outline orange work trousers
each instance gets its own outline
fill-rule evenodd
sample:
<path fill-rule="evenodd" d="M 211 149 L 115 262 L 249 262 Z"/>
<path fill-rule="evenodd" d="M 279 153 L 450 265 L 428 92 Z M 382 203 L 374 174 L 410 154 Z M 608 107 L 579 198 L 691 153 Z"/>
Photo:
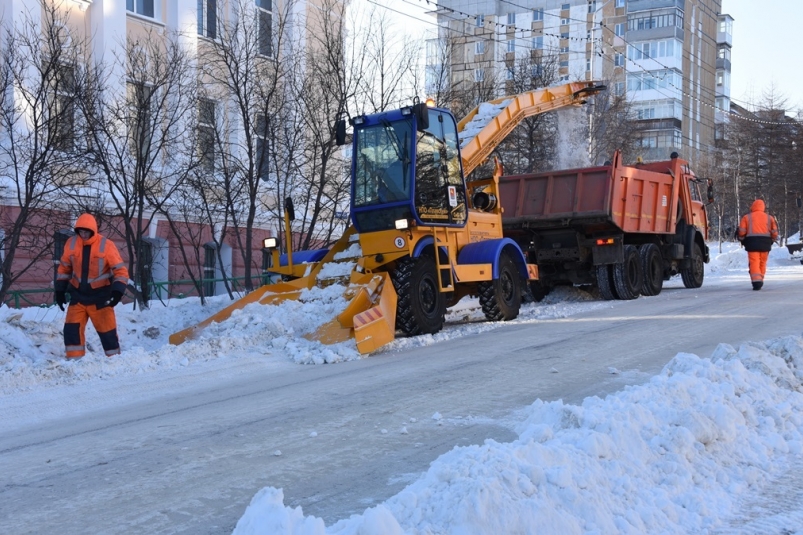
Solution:
<path fill-rule="evenodd" d="M 96 305 L 71 304 L 67 310 L 63 332 L 67 358 L 82 358 L 85 354 L 85 330 L 88 320 L 91 320 L 94 327 L 98 333 L 103 348 L 107 357 L 121 353 L 116 328 L 116 319 L 113 307 L 108 306 L 98 309 Z"/>
<path fill-rule="evenodd" d="M 753 251 L 748 252 L 749 270 L 751 282 L 763 282 L 766 271 L 767 260 L 770 252 L 764 252 Z"/>

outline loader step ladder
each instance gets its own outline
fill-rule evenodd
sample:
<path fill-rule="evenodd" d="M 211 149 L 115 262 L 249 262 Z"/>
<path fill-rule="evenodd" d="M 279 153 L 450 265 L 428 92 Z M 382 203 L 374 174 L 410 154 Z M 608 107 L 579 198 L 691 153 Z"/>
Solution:
<path fill-rule="evenodd" d="M 438 234 L 438 227 L 432 227 L 432 231 L 435 247 L 435 258 L 436 268 L 438 275 L 438 283 L 440 292 L 454 291 L 455 286 L 452 267 L 452 248 L 449 240 L 448 229 L 443 228 L 444 241 L 439 243 Z M 447 261 L 445 264 L 440 262 L 440 249 L 445 248 Z M 444 285 L 444 280 L 449 282 Z"/>

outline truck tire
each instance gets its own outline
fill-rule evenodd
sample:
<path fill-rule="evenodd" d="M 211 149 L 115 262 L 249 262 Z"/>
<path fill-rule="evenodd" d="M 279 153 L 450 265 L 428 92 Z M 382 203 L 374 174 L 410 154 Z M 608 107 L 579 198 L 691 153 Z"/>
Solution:
<path fill-rule="evenodd" d="M 613 264 L 613 276 L 615 293 L 619 299 L 626 300 L 630 300 L 638 298 L 641 293 L 643 284 L 643 276 L 641 262 L 637 248 L 631 244 L 624 247 L 624 259 L 622 263 Z"/>
<path fill-rule="evenodd" d="M 513 259 L 504 251 L 499 257 L 499 273 L 498 278 L 491 281 L 479 283 L 479 300 L 486 318 L 491 321 L 506 321 L 514 319 L 518 316 L 520 308 L 522 292 L 522 279 Z"/>
<path fill-rule="evenodd" d="M 691 262 L 689 267 L 681 270 L 681 275 L 685 288 L 699 288 L 703 285 L 704 277 L 704 265 L 702 252 L 699 244 L 695 242 L 692 249 Z"/>
<path fill-rule="evenodd" d="M 391 278 L 398 297 L 397 304 L 396 327 L 407 335 L 412 336 L 424 334 L 433 334 L 439 332 L 443 326 L 445 310 L 445 302 L 443 294 L 439 290 L 436 266 L 433 258 L 426 256 L 422 256 L 417 259 L 407 258 L 398 261 L 397 266 L 391 273 Z"/>
<path fill-rule="evenodd" d="M 663 261 L 660 249 L 654 244 L 645 244 L 640 247 L 639 252 L 642 268 L 643 278 L 642 295 L 649 296 L 654 296 L 660 294 L 663 285 L 664 273 Z"/>
<path fill-rule="evenodd" d="M 600 295 L 604 300 L 613 300 L 617 298 L 613 289 L 613 280 L 612 271 L 610 265 L 604 264 L 596 266 L 596 272 L 597 284 Z"/>

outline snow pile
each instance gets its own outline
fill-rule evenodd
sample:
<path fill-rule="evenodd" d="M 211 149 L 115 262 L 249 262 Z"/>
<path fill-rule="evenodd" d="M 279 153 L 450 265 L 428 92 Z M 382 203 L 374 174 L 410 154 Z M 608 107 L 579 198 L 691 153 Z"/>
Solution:
<path fill-rule="evenodd" d="M 803 338 L 786 336 L 766 343 L 749 343 L 737 349 L 722 343 L 708 360 L 680 352 L 650 383 L 625 389 L 604 399 L 589 397 L 579 406 L 535 401 L 519 430 L 519 439 L 505 445 L 488 439 L 482 446 L 459 447 L 440 457 L 420 479 L 384 503 L 327 527 L 321 519 L 303 516 L 301 508 L 284 508 L 282 492 L 269 487 L 256 494 L 234 531 L 235 535 L 267 534 L 318 535 L 474 533 L 528 533 L 534 525 L 545 533 L 577 534 L 586 533 L 702 533 L 722 526 L 723 517 L 734 514 L 737 497 L 789 468 L 775 459 L 803 454 Z"/>

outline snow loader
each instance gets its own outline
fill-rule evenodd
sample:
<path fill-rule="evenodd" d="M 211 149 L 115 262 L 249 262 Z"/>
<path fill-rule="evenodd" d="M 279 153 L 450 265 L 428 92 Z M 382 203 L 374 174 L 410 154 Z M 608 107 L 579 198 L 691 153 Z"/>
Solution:
<path fill-rule="evenodd" d="M 367 355 L 393 340 L 397 330 L 409 336 L 436 333 L 442 329 L 446 309 L 467 295 L 478 296 L 485 318 L 495 321 L 516 319 L 527 283 L 538 278 L 537 265 L 529 263 L 518 243 L 504 236 L 498 183 L 503 170 L 497 159 L 492 177 L 466 182 L 466 177 L 489 158 L 493 150 L 524 118 L 585 103 L 586 98 L 606 89 L 596 82 L 573 82 L 485 102 L 458 122 L 450 111 L 415 101 L 410 107 L 352 118 L 350 227 L 329 250 L 279 253 L 275 239 L 267 238 L 265 246 L 273 249 L 273 267 L 269 271 L 282 275 L 285 281 L 261 287 L 201 323 L 170 336 L 170 342 L 178 345 L 212 322 L 225 320 L 233 311 L 253 302 L 267 304 L 298 298 L 302 291 L 324 282 L 318 277 L 330 262 L 346 261 L 354 264 L 344 296 L 350 300 L 345 311 L 307 337 L 330 345 L 354 338 L 359 352 Z M 346 120 L 336 121 L 337 143 L 346 144 Z M 285 209 L 285 223 L 288 233 L 292 211 Z"/>

